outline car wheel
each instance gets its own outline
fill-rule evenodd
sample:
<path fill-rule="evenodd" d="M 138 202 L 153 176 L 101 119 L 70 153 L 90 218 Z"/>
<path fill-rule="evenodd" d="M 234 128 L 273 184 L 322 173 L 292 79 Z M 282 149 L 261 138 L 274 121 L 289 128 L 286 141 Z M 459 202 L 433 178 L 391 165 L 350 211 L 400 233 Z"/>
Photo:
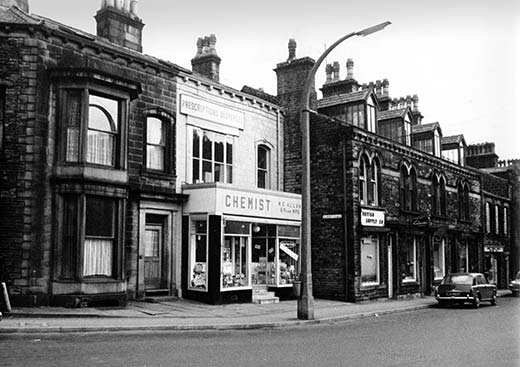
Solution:
<path fill-rule="evenodd" d="M 480 307 L 481 299 L 480 301 L 480 296 L 478 295 L 477 294 L 474 298 L 473 302 L 473 306 L 476 308 L 479 308 Z"/>
<path fill-rule="evenodd" d="M 443 300 L 438 300 L 438 306 L 441 307 L 445 307 L 447 306 L 447 302 Z"/>
<path fill-rule="evenodd" d="M 490 302 L 491 305 L 496 305 L 497 301 L 497 295 L 495 294 L 494 293 Z"/>

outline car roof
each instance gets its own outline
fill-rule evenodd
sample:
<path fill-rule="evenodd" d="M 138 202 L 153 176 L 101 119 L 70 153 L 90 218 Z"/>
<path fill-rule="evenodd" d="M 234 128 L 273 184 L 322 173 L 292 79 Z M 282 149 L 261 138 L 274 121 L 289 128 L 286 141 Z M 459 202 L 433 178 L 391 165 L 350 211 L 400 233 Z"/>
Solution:
<path fill-rule="evenodd" d="M 464 275 L 475 276 L 480 275 L 484 276 L 483 275 L 482 273 L 470 272 L 460 272 L 456 273 L 451 273 L 447 274 L 447 276 L 451 276 Z"/>

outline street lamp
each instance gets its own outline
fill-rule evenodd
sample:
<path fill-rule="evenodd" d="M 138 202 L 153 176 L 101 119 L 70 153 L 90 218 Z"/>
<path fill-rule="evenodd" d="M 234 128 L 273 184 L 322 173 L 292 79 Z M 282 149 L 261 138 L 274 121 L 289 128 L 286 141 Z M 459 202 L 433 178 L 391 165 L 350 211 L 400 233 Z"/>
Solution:
<path fill-rule="evenodd" d="M 301 287 L 301 291 L 298 297 L 298 302 L 297 311 L 298 319 L 305 320 L 310 320 L 314 319 L 314 304 L 312 286 L 311 255 L 311 234 L 310 191 L 310 152 L 309 115 L 310 111 L 309 102 L 311 89 L 317 69 L 330 52 L 338 45 L 345 40 L 354 36 L 365 36 L 374 33 L 383 29 L 391 23 L 389 21 L 373 26 L 357 32 L 353 32 L 344 36 L 338 40 L 325 51 L 318 59 L 309 73 L 306 80 L 303 91 L 300 106 L 300 121 L 302 137 L 302 232 L 301 255 L 301 271 L 300 275 Z"/>

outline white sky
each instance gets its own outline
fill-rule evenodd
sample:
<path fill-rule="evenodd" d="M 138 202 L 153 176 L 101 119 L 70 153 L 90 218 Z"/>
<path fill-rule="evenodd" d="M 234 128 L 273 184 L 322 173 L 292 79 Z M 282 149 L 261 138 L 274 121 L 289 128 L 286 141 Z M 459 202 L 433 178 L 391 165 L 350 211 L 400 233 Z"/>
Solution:
<path fill-rule="evenodd" d="M 217 38 L 216 50 L 221 59 L 220 82 L 237 89 L 248 85 L 276 95 L 276 76 L 273 69 L 288 56 L 287 45 L 290 37 L 297 41 L 297 57 L 309 56 L 316 60 L 328 46 L 344 35 L 388 20 L 393 23 L 384 30 L 364 38 L 358 37 L 345 41 L 330 54 L 326 62 L 339 61 L 341 66 L 340 78 L 346 78 L 346 58 L 354 59 L 354 77 L 361 83 L 387 78 L 390 83 L 390 96 L 394 98 L 414 94 L 419 94 L 419 104 L 425 123 L 439 121 L 445 136 L 463 133 L 468 143 L 494 142 L 500 159 L 520 158 L 520 116 L 516 103 L 520 103 L 520 0 L 432 0 L 427 2 L 418 0 L 323 0 L 309 4 L 301 0 L 263 0 L 259 1 L 229 0 L 209 1 L 139 0 L 138 13 L 145 24 L 143 32 L 143 47 L 145 53 L 191 69 L 191 59 L 195 56 L 197 38 L 215 34 Z M 96 29 L 94 17 L 102 0 L 29 0 L 30 11 L 94 34 Z M 325 74 L 323 64 L 318 72 L 316 86 L 322 86 Z"/>

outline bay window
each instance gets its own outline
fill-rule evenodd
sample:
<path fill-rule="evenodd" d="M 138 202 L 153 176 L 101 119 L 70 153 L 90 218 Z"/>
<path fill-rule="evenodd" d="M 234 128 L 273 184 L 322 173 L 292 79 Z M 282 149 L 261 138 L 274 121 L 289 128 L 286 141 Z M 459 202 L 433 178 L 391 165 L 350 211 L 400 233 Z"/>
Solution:
<path fill-rule="evenodd" d="M 125 162 L 123 145 L 124 139 L 122 122 L 124 121 L 125 109 L 124 97 L 112 95 L 85 88 L 67 88 L 61 90 L 60 98 L 61 104 L 61 120 L 64 132 L 63 141 L 63 149 L 64 161 L 69 164 L 78 163 L 83 163 L 114 168 L 122 168 Z"/>
<path fill-rule="evenodd" d="M 61 236 L 59 250 L 59 276 L 63 279 L 87 278 L 91 277 L 120 278 L 120 270 L 122 227 L 121 213 L 123 212 L 123 201 L 118 198 L 105 197 L 93 195 L 71 194 L 63 194 L 60 201 L 62 210 L 61 222 Z"/>

